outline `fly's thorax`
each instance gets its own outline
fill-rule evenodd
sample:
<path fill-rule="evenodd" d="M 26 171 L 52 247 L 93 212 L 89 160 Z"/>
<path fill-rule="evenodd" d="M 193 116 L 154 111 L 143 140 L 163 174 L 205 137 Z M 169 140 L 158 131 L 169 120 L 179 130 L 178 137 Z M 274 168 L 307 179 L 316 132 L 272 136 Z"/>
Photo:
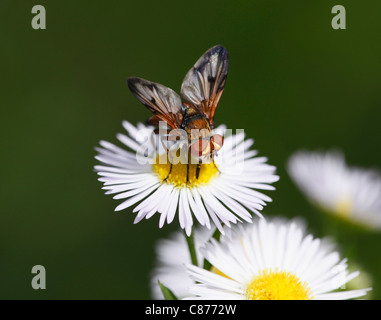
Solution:
<path fill-rule="evenodd" d="M 198 161 L 202 161 L 202 158 L 207 157 L 213 156 L 209 153 L 211 153 L 211 131 L 209 126 L 205 119 L 206 118 L 202 118 L 196 120 L 192 122 L 192 125 L 187 128 L 189 148 L 189 152 L 192 158 L 198 159 Z M 202 120 L 205 120 L 204 124 Z"/>
<path fill-rule="evenodd" d="M 194 128 L 187 131 L 188 135 L 188 139 L 190 143 L 200 140 L 204 140 L 209 141 L 211 137 L 211 132 L 210 128 L 206 128 L 196 129 Z"/>
<path fill-rule="evenodd" d="M 182 114 L 182 122 L 181 127 L 186 133 L 188 142 L 189 152 L 192 160 L 200 163 L 205 161 L 208 162 L 212 161 L 217 151 L 222 147 L 223 141 L 223 136 L 213 133 L 209 121 L 206 116 L 195 109 L 184 106 Z"/>
<path fill-rule="evenodd" d="M 211 130 L 208 120 L 200 113 L 194 112 L 190 112 L 192 113 L 187 113 L 183 116 L 182 125 L 181 125 L 183 129 L 187 131 L 187 132 L 189 136 L 192 132 L 192 131 L 196 132 L 198 130 L 206 130 L 210 132 Z"/>

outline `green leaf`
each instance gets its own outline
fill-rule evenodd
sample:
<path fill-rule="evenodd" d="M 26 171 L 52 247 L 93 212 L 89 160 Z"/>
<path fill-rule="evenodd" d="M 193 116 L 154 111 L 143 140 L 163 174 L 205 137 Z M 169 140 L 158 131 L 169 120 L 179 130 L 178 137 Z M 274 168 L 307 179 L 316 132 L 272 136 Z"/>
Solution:
<path fill-rule="evenodd" d="M 166 300 L 178 300 L 178 299 L 172 291 L 161 283 L 159 280 L 158 283 L 165 299 Z"/>

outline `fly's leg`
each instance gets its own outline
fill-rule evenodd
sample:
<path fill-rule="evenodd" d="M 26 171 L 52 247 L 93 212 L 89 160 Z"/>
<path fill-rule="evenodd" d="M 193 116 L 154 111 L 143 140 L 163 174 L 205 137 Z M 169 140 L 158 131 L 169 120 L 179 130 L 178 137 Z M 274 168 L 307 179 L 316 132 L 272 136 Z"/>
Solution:
<path fill-rule="evenodd" d="M 220 175 L 221 173 L 221 171 L 220 171 L 215 163 L 214 159 L 213 158 L 213 163 L 215 167 L 219 173 Z"/>
<path fill-rule="evenodd" d="M 199 160 L 199 161 L 196 168 L 196 179 L 200 178 L 199 177 L 201 166 L 201 160 Z"/>
<path fill-rule="evenodd" d="M 173 161 L 172 162 L 172 157 L 170 153 L 168 153 L 168 159 L 170 162 L 170 168 L 168 173 L 165 179 L 164 178 L 162 182 L 166 182 L 166 181 L 169 177 L 171 173 L 173 165 L 172 163 Z"/>
<path fill-rule="evenodd" d="M 189 163 L 188 161 L 187 166 L 187 173 L 186 184 L 189 184 L 189 166 L 190 168 Z"/>
<path fill-rule="evenodd" d="M 172 169 L 172 165 L 173 166 L 171 161 L 170 166 L 170 167 L 167 177 L 161 182 L 166 182 L 166 181 L 169 177 L 171 173 Z"/>

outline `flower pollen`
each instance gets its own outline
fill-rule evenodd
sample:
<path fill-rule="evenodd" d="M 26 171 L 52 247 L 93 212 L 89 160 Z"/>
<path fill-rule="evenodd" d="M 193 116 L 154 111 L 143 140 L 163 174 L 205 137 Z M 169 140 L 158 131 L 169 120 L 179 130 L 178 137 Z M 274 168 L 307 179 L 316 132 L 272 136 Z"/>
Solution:
<path fill-rule="evenodd" d="M 265 269 L 253 278 L 247 287 L 246 292 L 246 296 L 248 300 L 310 300 L 312 297 L 310 290 L 306 283 L 302 283 L 299 278 L 290 272 L 282 271 L 271 271 L 271 269 Z"/>
<path fill-rule="evenodd" d="M 187 164 L 177 163 L 179 164 L 173 164 L 171 172 L 169 176 L 168 175 L 171 165 L 167 155 L 161 155 L 156 158 L 156 163 L 153 164 L 153 171 L 158 175 L 163 184 L 165 182 L 173 185 L 178 188 L 186 187 L 190 188 L 199 186 L 207 184 L 219 173 L 218 169 L 214 163 L 202 163 L 200 169 L 198 180 L 196 177 L 196 170 L 197 164 L 189 164 L 189 182 L 187 185 Z"/>

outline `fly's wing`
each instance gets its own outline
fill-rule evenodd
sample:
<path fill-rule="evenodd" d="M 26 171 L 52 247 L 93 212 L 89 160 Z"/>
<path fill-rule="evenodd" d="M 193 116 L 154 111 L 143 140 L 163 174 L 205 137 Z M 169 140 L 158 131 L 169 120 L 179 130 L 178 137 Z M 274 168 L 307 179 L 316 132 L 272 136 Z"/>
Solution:
<path fill-rule="evenodd" d="M 149 124 L 158 125 L 159 121 L 164 121 L 173 129 L 180 128 L 181 115 L 180 112 L 182 104 L 179 96 L 171 89 L 160 84 L 136 77 L 131 77 L 126 81 L 130 90 L 143 105 L 144 105 L 155 115 L 149 119 Z"/>
<path fill-rule="evenodd" d="M 223 46 L 219 45 L 213 47 L 203 54 L 186 75 L 182 84 L 181 95 L 185 105 L 195 108 L 205 115 L 212 127 L 214 127 L 214 123 L 213 120 L 216 109 L 224 88 L 228 72 L 229 59 L 227 51 Z"/>

